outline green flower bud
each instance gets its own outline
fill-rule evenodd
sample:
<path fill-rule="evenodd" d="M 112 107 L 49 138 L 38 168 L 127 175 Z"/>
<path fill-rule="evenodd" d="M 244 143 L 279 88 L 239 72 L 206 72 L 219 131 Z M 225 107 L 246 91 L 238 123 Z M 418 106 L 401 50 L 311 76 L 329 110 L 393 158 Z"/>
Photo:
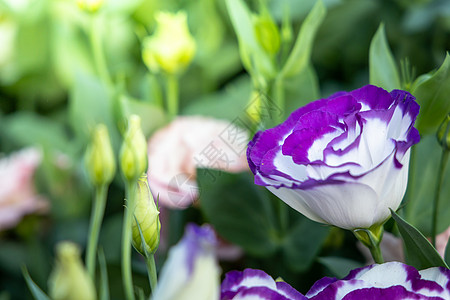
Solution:
<path fill-rule="evenodd" d="M 77 300 L 81 299 L 88 300 L 92 300 L 96 299 L 95 287 L 80 258 L 80 250 L 76 244 L 66 241 L 58 244 L 56 249 L 57 255 L 56 265 L 51 274 L 49 280 L 49 292 L 52 300 Z"/>
<path fill-rule="evenodd" d="M 146 174 L 140 177 L 137 183 L 136 195 L 134 211 L 134 216 L 132 224 L 132 243 L 136 250 L 145 256 L 145 253 L 153 254 L 157 249 L 159 245 L 160 229 L 161 226 L 159 218 L 159 212 L 156 206 L 149 187 L 147 176 Z M 142 243 L 141 235 L 139 228 L 145 241 Z"/>
<path fill-rule="evenodd" d="M 116 172 L 116 163 L 107 128 L 104 124 L 100 124 L 95 127 L 91 142 L 86 151 L 85 158 L 86 169 L 93 184 L 97 186 L 110 184 Z"/>
<path fill-rule="evenodd" d="M 450 114 L 449 112 L 441 124 L 437 132 L 437 137 L 438 141 L 445 150 L 448 151 L 450 150 Z"/>
<path fill-rule="evenodd" d="M 142 54 L 144 62 L 151 71 L 156 73 L 162 71 L 171 74 L 178 74 L 184 71 L 191 62 L 196 52 L 196 42 L 189 31 L 187 21 L 187 16 L 185 12 L 179 12 L 175 14 L 160 12 L 156 15 L 157 27 L 155 33 L 151 36 L 144 39 L 143 46 L 143 50 Z"/>
<path fill-rule="evenodd" d="M 124 140 L 121 148 L 120 157 L 121 170 L 126 179 L 130 181 L 135 180 L 145 172 L 147 167 L 147 142 L 141 128 L 141 120 L 139 116 L 135 115 L 131 115 L 128 122 L 128 127 L 124 137 Z"/>
<path fill-rule="evenodd" d="M 77 4 L 80 9 L 85 11 L 89 13 L 94 13 L 98 11 L 102 6 L 104 2 L 104 0 L 76 0 Z"/>
<path fill-rule="evenodd" d="M 262 13 L 259 15 L 255 15 L 253 23 L 255 33 L 258 41 L 262 47 L 268 54 L 273 55 L 279 51 L 280 47 L 280 36 L 279 31 L 277 26 L 273 20 L 267 9 L 263 9 Z"/>

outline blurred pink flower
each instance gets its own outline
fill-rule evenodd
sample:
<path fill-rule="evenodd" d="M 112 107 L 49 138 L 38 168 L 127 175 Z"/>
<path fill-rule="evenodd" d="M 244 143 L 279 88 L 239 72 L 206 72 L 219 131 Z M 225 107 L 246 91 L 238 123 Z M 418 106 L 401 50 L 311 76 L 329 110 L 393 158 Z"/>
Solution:
<path fill-rule="evenodd" d="M 444 258 L 445 256 L 445 252 L 447 245 L 449 241 L 450 235 L 450 227 L 448 227 L 445 231 L 441 233 L 436 236 L 436 248 L 439 254 Z"/>
<path fill-rule="evenodd" d="M 45 212 L 48 208 L 48 203 L 41 197 L 37 195 L 33 183 L 33 177 L 35 170 L 41 161 L 41 152 L 35 148 L 28 148 L 12 154 L 8 157 L 0 159 L 0 231 L 13 227 L 18 224 L 24 215 L 36 212 Z"/>
<path fill-rule="evenodd" d="M 168 125 L 155 133 L 150 140 L 148 149 L 149 153 L 148 174 L 150 187 L 155 198 L 159 195 L 159 203 L 163 206 L 182 209 L 192 204 L 198 197 L 200 192 L 196 182 L 196 168 L 218 169 L 228 172 L 240 172 L 248 169 L 245 152 L 249 137 L 247 132 L 227 121 L 197 116 L 187 116 L 177 118 Z"/>

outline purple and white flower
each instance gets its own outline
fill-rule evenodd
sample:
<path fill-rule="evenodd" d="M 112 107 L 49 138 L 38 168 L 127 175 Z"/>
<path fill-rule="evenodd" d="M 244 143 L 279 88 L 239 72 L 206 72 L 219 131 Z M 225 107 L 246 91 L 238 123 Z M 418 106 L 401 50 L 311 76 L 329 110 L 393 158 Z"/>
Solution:
<path fill-rule="evenodd" d="M 315 283 L 305 296 L 312 300 L 336 300 L 340 299 L 345 300 L 363 299 L 367 300 L 384 299 L 396 300 L 405 299 L 426 299 L 441 300 L 450 299 L 450 270 L 442 267 L 435 267 L 420 271 L 418 271 L 413 267 L 397 262 L 391 262 L 382 264 L 376 264 L 357 269 L 351 271 L 348 276 L 341 280 L 333 278 L 325 277 Z"/>
<path fill-rule="evenodd" d="M 411 145 L 420 142 L 419 132 L 413 126 L 420 108 L 411 93 L 395 89 L 390 93 L 380 88 L 369 85 L 353 91 L 336 93 L 328 98 L 315 101 L 294 111 L 286 121 L 274 128 L 258 132 L 248 146 L 247 157 L 251 169 L 255 176 L 255 183 L 264 186 L 289 205 L 309 218 L 318 222 L 334 225 L 345 229 L 368 228 L 374 225 L 380 225 L 390 217 L 389 208 L 396 210 L 400 204 L 406 189 Z"/>
<path fill-rule="evenodd" d="M 207 225 L 200 227 L 190 223 L 186 228 L 185 233 L 181 241 L 169 251 L 169 256 L 161 272 L 157 287 L 152 297 L 153 300 L 218 300 L 220 292 L 220 271 L 215 254 L 215 249 L 217 242 L 213 229 Z"/>
<path fill-rule="evenodd" d="M 252 269 L 246 269 L 243 271 L 232 271 L 227 273 L 221 287 L 221 300 L 283 300 L 305 300 L 308 299 L 285 282 L 281 281 L 274 281 L 272 277 L 260 270 Z"/>

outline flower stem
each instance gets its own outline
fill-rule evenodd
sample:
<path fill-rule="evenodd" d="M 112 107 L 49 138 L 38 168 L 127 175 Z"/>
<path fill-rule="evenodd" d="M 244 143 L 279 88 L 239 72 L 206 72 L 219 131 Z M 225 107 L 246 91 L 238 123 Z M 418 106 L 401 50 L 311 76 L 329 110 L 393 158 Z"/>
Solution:
<path fill-rule="evenodd" d="M 104 53 L 103 49 L 100 29 L 103 28 L 102 24 L 99 24 L 99 16 L 96 14 L 92 14 L 90 22 L 89 34 L 91 49 L 93 55 L 95 67 L 97 72 L 99 76 L 107 85 L 111 85 L 112 81 L 108 70 Z"/>
<path fill-rule="evenodd" d="M 135 299 L 134 295 L 132 278 L 131 259 L 131 231 L 132 217 L 134 204 L 134 200 L 135 186 L 132 181 L 127 181 L 126 186 L 126 206 L 124 212 L 124 216 L 122 232 L 122 277 L 125 295 L 127 300 L 133 300 Z"/>
<path fill-rule="evenodd" d="M 87 246 L 86 263 L 87 268 L 90 275 L 92 279 L 96 279 L 95 278 L 96 254 L 97 250 L 99 234 L 104 213 L 106 203 L 107 193 L 107 185 L 100 185 L 95 188 L 95 198 L 92 205 L 92 209 L 90 222 L 89 237 Z"/>
<path fill-rule="evenodd" d="M 433 246 L 436 246 L 437 224 L 438 224 L 438 211 L 439 206 L 440 194 L 442 187 L 443 182 L 446 168 L 449 156 L 449 152 L 445 148 L 442 153 L 438 174 L 437 182 L 434 201 L 433 205 L 432 224 L 432 242 Z"/>
<path fill-rule="evenodd" d="M 278 76 L 275 81 L 274 85 L 274 89 L 275 103 L 278 107 L 277 106 L 276 111 L 279 111 L 283 113 L 276 114 L 275 119 L 276 124 L 278 124 L 282 123 L 283 119 L 283 115 L 285 110 L 285 97 L 284 90 L 283 81 L 282 77 Z"/>
<path fill-rule="evenodd" d="M 172 74 L 168 74 L 166 77 L 166 89 L 167 105 L 167 109 L 169 114 L 172 118 L 176 116 L 178 114 L 179 102 L 179 89 L 178 78 L 177 76 Z"/>
<path fill-rule="evenodd" d="M 154 256 L 153 254 L 149 254 L 146 258 L 147 271 L 148 273 L 149 281 L 152 292 L 154 292 L 156 288 L 157 282 L 157 275 L 155 261 Z"/>
<path fill-rule="evenodd" d="M 384 263 L 384 261 L 381 250 L 379 242 L 378 245 L 372 245 L 369 249 L 373 258 L 375 262 L 376 263 L 380 264 Z"/>

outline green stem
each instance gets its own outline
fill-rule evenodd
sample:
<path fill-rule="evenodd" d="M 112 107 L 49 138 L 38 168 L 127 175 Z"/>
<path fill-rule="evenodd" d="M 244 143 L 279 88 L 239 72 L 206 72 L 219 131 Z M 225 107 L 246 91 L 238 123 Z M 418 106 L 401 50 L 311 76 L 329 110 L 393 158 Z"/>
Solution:
<path fill-rule="evenodd" d="M 135 298 L 133 288 L 132 276 L 131 261 L 131 242 L 132 234 L 131 230 L 132 222 L 132 217 L 134 204 L 135 190 L 135 186 L 134 181 L 128 181 L 126 185 L 126 206 L 124 212 L 124 218 L 122 232 L 122 277 L 125 295 L 127 300 L 134 300 Z"/>
<path fill-rule="evenodd" d="M 107 194 L 107 185 L 100 185 L 95 188 L 95 198 L 92 204 L 92 209 L 90 223 L 88 244 L 87 245 L 86 264 L 89 274 L 93 279 L 95 278 L 96 256 L 99 234 L 104 213 L 105 209 Z"/>
<path fill-rule="evenodd" d="M 101 79 L 108 85 L 112 85 L 112 81 L 109 73 L 103 49 L 102 40 L 100 29 L 104 27 L 100 24 L 98 14 L 92 14 L 90 22 L 89 34 L 91 49 L 93 55 L 95 67 L 98 74 Z"/>
<path fill-rule="evenodd" d="M 433 205 L 432 224 L 432 242 L 433 246 L 436 246 L 437 224 L 438 224 L 438 212 L 440 196 L 441 191 L 443 183 L 445 172 L 449 156 L 449 150 L 448 152 L 445 148 L 442 153 L 438 174 L 437 182 L 434 201 Z"/>
<path fill-rule="evenodd" d="M 278 106 L 277 109 L 283 113 L 277 113 L 275 117 L 275 121 L 277 125 L 283 122 L 285 107 L 285 97 L 283 83 L 282 77 L 278 76 L 275 81 L 274 86 L 274 98 L 275 104 Z"/>
<path fill-rule="evenodd" d="M 178 113 L 179 103 L 179 94 L 178 77 L 175 75 L 170 74 L 166 76 L 166 90 L 167 104 L 167 108 L 168 112 L 171 117 L 175 117 Z"/>
<path fill-rule="evenodd" d="M 152 292 L 154 292 L 156 288 L 157 284 L 157 277 L 156 266 L 154 256 L 153 254 L 149 254 L 149 255 L 146 259 L 147 270 L 150 284 Z"/>
<path fill-rule="evenodd" d="M 373 258 L 375 262 L 376 263 L 380 264 L 384 263 L 384 261 L 381 250 L 380 245 L 380 244 L 376 245 L 372 245 L 369 249 Z"/>

